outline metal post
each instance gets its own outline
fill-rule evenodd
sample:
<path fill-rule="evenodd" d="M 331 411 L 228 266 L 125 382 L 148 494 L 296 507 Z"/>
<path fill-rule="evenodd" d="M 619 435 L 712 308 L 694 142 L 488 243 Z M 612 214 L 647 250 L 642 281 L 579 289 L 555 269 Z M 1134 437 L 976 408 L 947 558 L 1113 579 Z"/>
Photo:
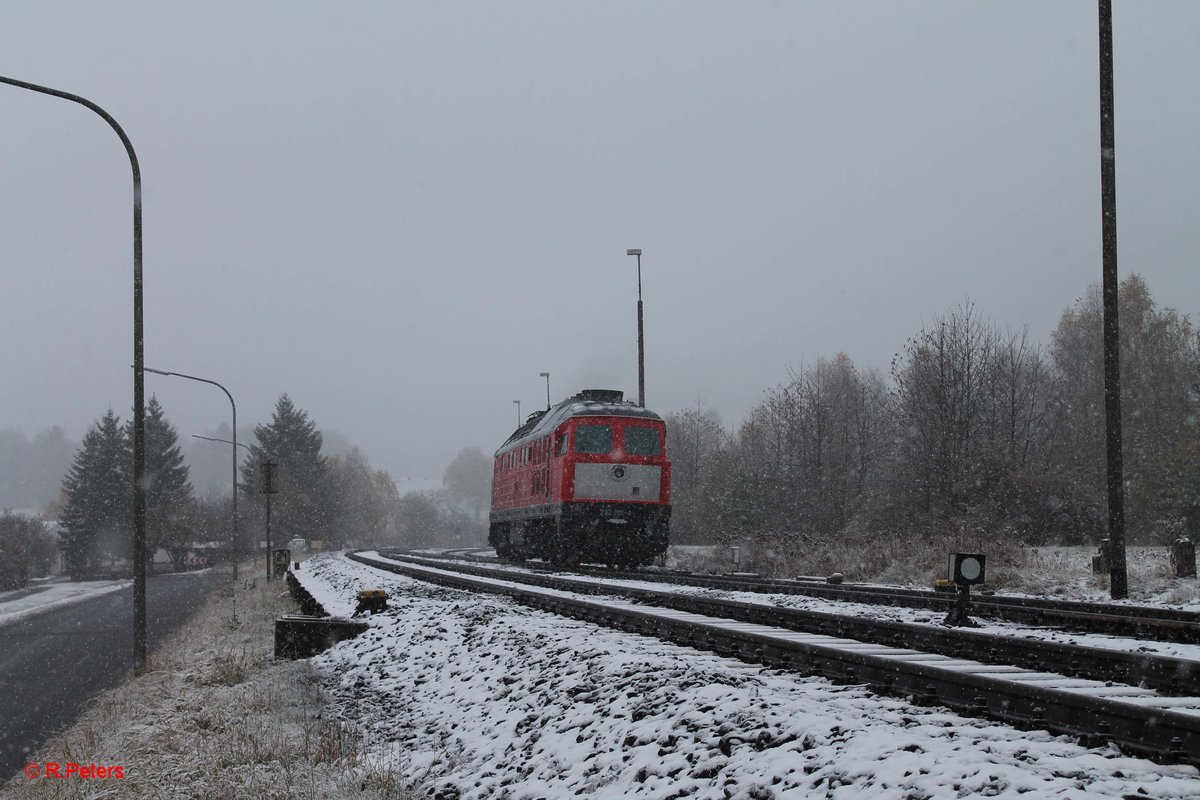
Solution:
<path fill-rule="evenodd" d="M 970 584 L 958 584 L 957 589 L 957 596 L 955 604 L 944 620 L 942 624 L 955 627 L 980 627 L 969 617 L 970 605 Z"/>
<path fill-rule="evenodd" d="M 271 518 L 271 496 L 276 493 L 274 470 L 277 464 L 268 460 L 261 464 L 262 476 L 262 484 L 261 493 L 265 495 L 266 505 L 266 573 L 268 581 L 272 576 Z"/>
<path fill-rule="evenodd" d="M 538 374 L 546 379 L 547 405 L 547 411 L 551 410 L 550 387 L 550 372 L 544 372 Z"/>
<path fill-rule="evenodd" d="M 640 258 L 643 251 L 639 248 L 632 248 L 627 250 L 627 255 L 634 255 L 637 259 L 638 283 L 637 320 L 638 330 L 638 371 L 639 393 L 639 406 L 645 408 L 644 381 L 644 347 L 642 290 L 640 264 Z"/>
<path fill-rule="evenodd" d="M 130 139 L 113 117 L 96 104 L 80 96 L 42 86 L 0 76 L 1 83 L 72 101 L 87 107 L 105 120 L 118 135 L 130 159 L 133 181 L 134 308 L 133 313 L 134 330 L 133 439 L 134 458 L 133 471 L 134 551 L 134 639 L 135 671 L 142 672 L 146 667 L 147 651 L 145 497 L 144 480 L 145 458 L 144 423 L 144 360 L 142 250 L 142 212 L 140 167 Z"/>
<path fill-rule="evenodd" d="M 1108 516 L 1110 547 L 1109 560 L 1110 594 L 1113 599 L 1126 598 L 1128 593 L 1123 496 L 1124 489 L 1123 474 L 1119 327 L 1119 288 L 1117 262 L 1116 195 L 1115 182 L 1115 139 L 1111 0 L 1099 0 L 1099 46 L 1101 149 L 1103 270 L 1103 300 L 1104 386 L 1106 430 Z"/>
<path fill-rule="evenodd" d="M 513 400 L 512 402 L 516 405 L 517 415 L 517 427 L 519 428 L 522 423 L 521 410 L 520 406 L 521 402 L 520 400 Z"/>
<path fill-rule="evenodd" d="M 266 494 L 266 531 L 267 575 L 268 581 L 272 576 L 272 556 L 271 533 L 271 494 Z"/>

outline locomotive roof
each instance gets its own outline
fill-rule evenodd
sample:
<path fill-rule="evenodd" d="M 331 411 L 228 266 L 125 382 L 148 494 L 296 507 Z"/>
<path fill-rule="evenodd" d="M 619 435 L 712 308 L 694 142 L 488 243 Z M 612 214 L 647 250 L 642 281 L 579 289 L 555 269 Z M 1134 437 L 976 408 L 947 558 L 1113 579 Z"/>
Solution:
<path fill-rule="evenodd" d="M 568 418 L 582 416 L 610 416 L 662 420 L 659 415 L 623 398 L 623 392 L 616 390 L 583 390 L 579 394 L 569 397 L 550 410 L 534 412 L 513 433 L 496 452 L 498 454 L 527 439 L 537 439 L 552 431 Z"/>

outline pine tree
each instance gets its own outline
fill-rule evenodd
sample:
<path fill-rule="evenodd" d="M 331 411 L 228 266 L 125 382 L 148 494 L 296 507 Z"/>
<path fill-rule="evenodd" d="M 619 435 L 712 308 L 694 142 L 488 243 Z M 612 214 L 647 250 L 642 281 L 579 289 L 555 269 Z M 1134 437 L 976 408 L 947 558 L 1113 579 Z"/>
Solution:
<path fill-rule="evenodd" d="M 166 418 L 160 402 L 153 395 L 147 406 L 144 418 L 145 442 L 144 480 L 146 488 L 146 530 L 147 548 L 151 554 L 156 548 L 184 544 L 190 536 L 187 520 L 192 498 L 192 488 L 189 481 L 189 469 L 185 464 L 178 442 L 177 432 Z M 129 470 L 129 480 L 132 484 L 132 421 L 126 426 L 126 439 L 129 445 L 129 455 L 125 462 Z"/>
<path fill-rule="evenodd" d="M 61 519 L 61 541 L 69 570 L 75 578 L 95 569 L 102 556 L 123 557 L 128 555 L 132 515 L 132 490 L 128 436 L 118 417 L 110 409 L 86 434 L 64 481 L 65 503 Z"/>
<path fill-rule="evenodd" d="M 275 487 L 278 493 L 272 499 L 272 521 L 274 542 L 284 542 L 293 537 L 330 541 L 329 518 L 329 488 L 327 480 L 327 460 L 321 453 L 323 437 L 305 411 L 297 408 L 285 393 L 277 402 L 271 424 L 255 426 L 256 444 L 251 446 L 251 457 L 242 467 L 242 480 L 255 493 L 261 491 L 261 464 L 270 461 L 276 464 Z"/>

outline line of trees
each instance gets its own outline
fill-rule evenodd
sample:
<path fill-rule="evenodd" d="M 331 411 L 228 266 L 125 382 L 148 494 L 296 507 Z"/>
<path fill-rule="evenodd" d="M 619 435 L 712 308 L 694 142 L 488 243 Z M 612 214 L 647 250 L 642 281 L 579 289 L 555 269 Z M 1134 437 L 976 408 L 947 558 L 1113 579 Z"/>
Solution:
<path fill-rule="evenodd" d="M 490 497 L 491 461 L 476 448 L 465 448 L 446 469 L 442 491 L 400 494 L 393 478 L 387 471 L 373 469 L 362 451 L 352 446 L 344 456 L 322 456 L 323 435 L 312 420 L 285 394 L 277 402 L 271 423 L 255 427 L 256 443 L 241 468 L 241 479 L 248 493 L 255 495 L 261 491 L 261 463 L 276 463 L 275 480 L 278 493 L 272 498 L 272 531 L 275 544 L 295 538 L 322 542 L 327 548 L 396 546 L 413 547 L 480 545 L 486 538 L 486 521 L 482 513 Z M 251 502 L 248 516 L 250 528 L 260 531 L 265 523 L 265 504 Z"/>
<path fill-rule="evenodd" d="M 485 511 L 490 493 L 491 460 L 476 448 L 465 448 L 446 470 L 443 491 L 401 495 L 387 471 L 373 469 L 360 449 L 352 447 L 343 455 L 329 457 L 322 452 L 325 437 L 312 419 L 285 394 L 278 399 L 270 423 L 255 426 L 255 440 L 240 467 L 240 554 L 255 550 L 265 531 L 265 504 L 262 500 L 262 463 L 275 463 L 275 493 L 272 497 L 272 535 L 274 547 L 298 537 L 333 549 L 348 546 L 460 546 L 483 543 L 486 532 Z M 100 571 L 105 562 L 125 561 L 132 555 L 132 430 L 111 409 L 88 430 L 63 481 L 58 543 L 68 572 L 78 577 Z M 175 432 L 157 398 L 152 397 L 146 408 L 146 529 L 148 551 L 164 548 L 178 565 L 193 546 L 207 542 L 223 550 L 231 540 L 231 497 L 196 498 Z"/>
<path fill-rule="evenodd" d="M 1101 297 L 1094 287 L 1060 318 L 1048 349 L 1030 341 L 1027 331 L 1003 328 L 983 318 L 970 302 L 955 309 L 912 336 L 892 363 L 890 381 L 874 370 L 859 370 L 845 354 L 803 366 L 767 394 L 734 433 L 725 432 L 712 410 L 688 409 L 668 416 L 668 434 L 674 469 L 673 541 L 707 543 L 753 540 L 784 557 L 832 552 L 850 546 L 867 549 L 889 541 L 893 555 L 922 541 L 962 539 L 993 544 L 1097 543 L 1106 530 Z M 1132 542 L 1159 543 L 1200 532 L 1200 339 L 1187 317 L 1155 304 L 1143 279 L 1132 275 L 1119 288 L 1128 533 Z"/>

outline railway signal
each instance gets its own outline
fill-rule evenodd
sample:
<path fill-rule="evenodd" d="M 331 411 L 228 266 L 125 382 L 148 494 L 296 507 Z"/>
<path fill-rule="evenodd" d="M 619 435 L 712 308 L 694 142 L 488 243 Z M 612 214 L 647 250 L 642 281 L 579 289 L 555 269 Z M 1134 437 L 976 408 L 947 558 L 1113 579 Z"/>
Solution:
<path fill-rule="evenodd" d="M 942 624 L 958 627 L 979 627 L 969 618 L 970 586 L 984 582 L 986 558 L 985 554 L 969 553 L 950 553 L 948 560 L 948 578 L 956 585 L 959 595 L 955 606 L 949 613 Z"/>

